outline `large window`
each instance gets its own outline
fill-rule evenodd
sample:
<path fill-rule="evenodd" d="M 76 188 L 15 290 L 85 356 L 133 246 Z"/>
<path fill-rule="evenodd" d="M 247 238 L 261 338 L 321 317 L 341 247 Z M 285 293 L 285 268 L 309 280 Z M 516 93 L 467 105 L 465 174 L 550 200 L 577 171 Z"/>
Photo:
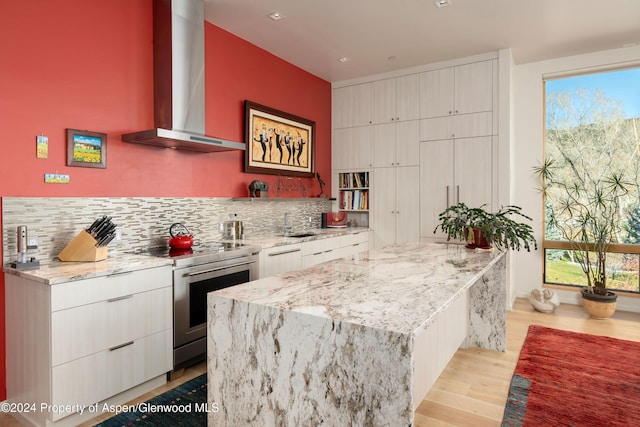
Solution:
<path fill-rule="evenodd" d="M 605 268 L 608 288 L 621 291 L 640 292 L 640 99 L 640 68 L 619 70 L 545 79 L 545 157 L 554 159 L 557 172 L 570 180 L 577 180 L 595 187 L 614 172 L 624 176 L 628 193 L 624 197 L 617 211 L 620 217 L 623 231 L 616 236 L 616 244 L 610 246 Z M 586 280 L 571 248 L 554 222 L 559 220 L 566 224 L 579 220 L 560 208 L 559 202 L 550 197 L 545 200 L 545 215 L 544 244 L 545 262 L 544 271 L 545 283 L 582 286 L 586 284 Z"/>

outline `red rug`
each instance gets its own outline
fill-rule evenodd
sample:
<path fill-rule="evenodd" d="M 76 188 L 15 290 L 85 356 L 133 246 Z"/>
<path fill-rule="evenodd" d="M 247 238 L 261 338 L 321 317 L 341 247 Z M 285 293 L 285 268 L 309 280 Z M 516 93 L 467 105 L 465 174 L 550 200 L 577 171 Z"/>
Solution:
<path fill-rule="evenodd" d="M 589 427 L 640 426 L 640 343 L 605 337 L 559 330 L 533 325 L 529 329 L 511 383 L 503 420 L 502 427 L 527 426 L 558 426 Z"/>

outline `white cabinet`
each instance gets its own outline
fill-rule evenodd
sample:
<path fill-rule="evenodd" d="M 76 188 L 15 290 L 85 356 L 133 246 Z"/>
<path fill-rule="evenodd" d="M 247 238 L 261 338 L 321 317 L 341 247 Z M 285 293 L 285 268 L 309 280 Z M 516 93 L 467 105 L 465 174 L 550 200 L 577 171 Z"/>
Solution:
<path fill-rule="evenodd" d="M 334 136 L 332 146 L 332 164 L 334 170 L 348 170 L 369 169 L 372 165 L 372 150 L 373 126 L 364 126 L 362 127 L 354 127 L 334 130 Z"/>
<path fill-rule="evenodd" d="M 7 395 L 9 401 L 40 402 L 52 405 L 77 405 L 88 406 L 116 395 L 150 380 L 159 378 L 166 382 L 164 374 L 173 368 L 172 314 L 173 300 L 171 265 L 108 276 L 49 285 L 10 274 L 5 274 L 7 308 L 7 347 L 11 349 L 7 356 Z M 75 412 L 70 411 L 25 413 L 21 415 L 37 426 L 57 421 Z"/>
<path fill-rule="evenodd" d="M 265 249 L 260 252 L 260 278 L 267 277 L 290 271 L 298 270 L 302 268 L 301 244 L 288 244 Z"/>
<path fill-rule="evenodd" d="M 322 237 L 296 244 L 290 244 L 264 249 L 260 252 L 260 278 L 261 278 L 309 267 L 320 263 L 337 259 L 367 250 L 369 241 L 368 232 L 362 232 L 326 237 Z"/>
<path fill-rule="evenodd" d="M 493 137 L 485 137 L 466 138 L 451 140 L 422 142 L 420 153 L 421 166 L 420 171 L 420 199 L 421 237 L 429 239 L 442 240 L 447 238 L 439 231 L 435 236 L 433 232 L 438 222 L 438 215 L 448 207 L 458 203 L 463 202 L 471 207 L 478 207 L 485 204 L 492 209 L 493 171 L 492 163 L 493 155 Z"/>
<path fill-rule="evenodd" d="M 317 264 L 345 257 L 351 256 L 369 249 L 369 243 L 368 232 L 348 234 L 345 235 L 320 239 L 302 243 L 302 260 L 303 268 L 309 267 Z"/>
<path fill-rule="evenodd" d="M 338 256 L 339 242 L 338 238 L 326 238 L 305 242 L 302 245 L 302 267 L 304 268 L 337 258 Z"/>
<path fill-rule="evenodd" d="M 404 76 L 337 88 L 332 90 L 332 120 L 334 129 L 364 126 L 375 124 L 418 119 L 420 110 L 420 74 L 413 74 Z"/>
<path fill-rule="evenodd" d="M 372 247 L 379 247 L 386 244 L 416 240 L 420 237 L 434 239 L 433 230 L 437 223 L 438 214 L 459 200 L 471 206 L 486 204 L 492 209 L 497 189 L 497 154 L 498 60 L 494 58 L 475 58 L 466 63 L 456 61 L 458 65 L 444 66 L 420 72 L 410 71 L 404 76 L 376 80 L 333 90 L 333 163 L 334 177 L 346 171 L 371 171 L 370 208 L 367 218 L 372 229 Z M 338 194 L 338 185 L 334 184 L 334 194 Z"/>
<path fill-rule="evenodd" d="M 376 124 L 411 120 L 419 119 L 420 93 L 420 82 L 419 73 L 400 77 L 375 81 L 373 85 L 372 124 Z"/>
<path fill-rule="evenodd" d="M 419 164 L 420 122 L 416 120 L 402 122 L 383 124 L 374 126 L 373 137 L 373 167 L 415 166 Z"/>
<path fill-rule="evenodd" d="M 372 120 L 371 115 L 371 109 L 373 93 L 373 83 L 364 83 L 356 85 L 333 89 L 332 96 L 332 117 L 334 129 L 362 126 L 371 124 Z"/>
<path fill-rule="evenodd" d="M 454 102 L 455 114 L 466 114 L 493 110 L 493 105 L 494 67 L 497 61 L 491 60 L 456 66 L 455 69 L 455 97 Z"/>
<path fill-rule="evenodd" d="M 488 60 L 446 68 L 423 72 L 420 76 L 420 118 L 440 117 L 459 114 L 493 111 L 494 89 L 494 72 L 495 60 Z"/>
<path fill-rule="evenodd" d="M 482 112 L 480 113 L 464 114 L 460 115 L 421 119 L 419 127 L 419 141 L 426 141 L 441 140 L 455 138 L 465 138 L 477 136 L 487 136 L 493 134 L 492 112 Z"/>
<path fill-rule="evenodd" d="M 340 237 L 340 247 L 337 251 L 336 258 L 339 258 L 353 256 L 364 251 L 369 251 L 369 232 L 360 232 L 362 233 L 350 234 L 344 235 Z"/>
<path fill-rule="evenodd" d="M 372 217 L 373 239 L 373 246 L 377 248 L 390 244 L 418 241 L 420 236 L 419 228 L 420 224 L 420 167 L 416 166 L 404 167 L 376 168 L 374 172 L 374 187 Z"/>

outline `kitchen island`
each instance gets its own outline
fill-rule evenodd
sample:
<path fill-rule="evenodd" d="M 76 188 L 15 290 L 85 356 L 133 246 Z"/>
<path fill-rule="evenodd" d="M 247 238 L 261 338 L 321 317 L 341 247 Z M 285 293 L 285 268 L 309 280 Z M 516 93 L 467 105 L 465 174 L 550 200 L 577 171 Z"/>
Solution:
<path fill-rule="evenodd" d="M 459 346 L 476 346 L 504 352 L 506 344 L 505 329 L 505 254 L 498 251 L 477 253 L 458 245 L 415 243 L 388 247 L 210 293 L 208 297 L 208 406 L 219 410 L 209 413 L 209 426 L 254 425 L 412 425 L 415 410 Z"/>

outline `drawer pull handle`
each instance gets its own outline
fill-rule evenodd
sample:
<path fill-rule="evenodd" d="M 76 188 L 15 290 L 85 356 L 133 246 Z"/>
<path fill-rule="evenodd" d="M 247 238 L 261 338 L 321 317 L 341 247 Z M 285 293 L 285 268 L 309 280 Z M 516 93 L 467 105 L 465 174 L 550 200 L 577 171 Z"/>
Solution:
<path fill-rule="evenodd" d="M 113 278 L 126 275 L 132 275 L 133 273 L 133 271 L 126 271 L 122 272 L 118 272 L 111 274 L 106 277 L 110 278 Z"/>
<path fill-rule="evenodd" d="M 271 257 L 274 256 L 282 255 L 290 253 L 298 252 L 302 249 L 298 248 L 297 249 L 293 249 L 279 252 L 271 253 L 270 253 L 267 255 Z"/>
<path fill-rule="evenodd" d="M 322 254 L 324 252 L 320 251 L 322 252 L 318 252 L 311 254 L 314 256 Z"/>
<path fill-rule="evenodd" d="M 129 341 L 129 342 L 122 344 L 109 348 L 109 351 L 114 351 L 131 345 L 134 344 L 134 341 Z"/>
<path fill-rule="evenodd" d="M 123 300 L 128 299 L 133 297 L 133 294 L 131 294 L 127 295 L 113 298 L 107 300 L 107 302 L 114 302 Z"/>
<path fill-rule="evenodd" d="M 328 253 L 334 251 L 331 249 L 327 250 L 325 250 L 324 253 Z"/>

